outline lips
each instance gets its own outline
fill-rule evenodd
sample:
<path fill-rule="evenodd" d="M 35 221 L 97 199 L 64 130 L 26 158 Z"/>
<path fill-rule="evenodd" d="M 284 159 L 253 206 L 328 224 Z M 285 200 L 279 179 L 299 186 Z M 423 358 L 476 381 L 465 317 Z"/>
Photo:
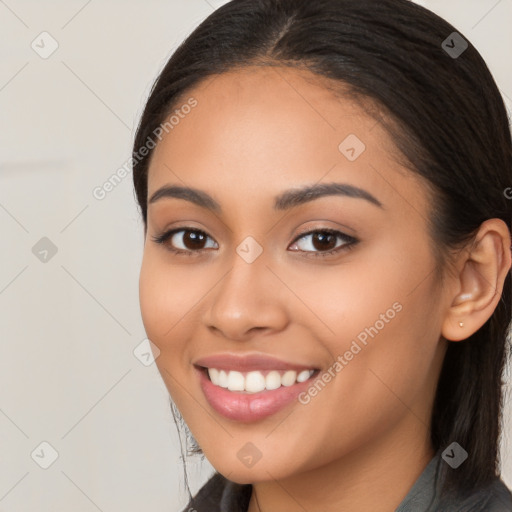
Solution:
<path fill-rule="evenodd" d="M 244 355 L 224 354 L 217 354 L 196 360 L 193 364 L 204 368 L 214 368 L 227 371 L 232 370 L 243 372 L 247 372 L 260 370 L 274 370 L 279 371 L 294 370 L 298 373 L 304 370 L 317 369 L 310 365 L 295 364 L 269 356 L 261 354 Z"/>
<path fill-rule="evenodd" d="M 320 371 L 313 366 L 288 362 L 273 357 L 260 354 L 243 355 L 223 354 L 218 354 L 199 359 L 194 362 L 199 378 L 200 386 L 207 401 L 214 410 L 226 418 L 241 422 L 251 422 L 263 419 L 276 413 L 294 401 L 311 383 L 311 379 Z M 255 387 L 248 386 L 244 387 L 244 383 L 248 383 L 250 378 L 266 376 L 277 383 L 264 389 L 261 384 Z M 232 385 L 234 375 L 236 385 Z M 284 375 L 295 378 L 286 379 Z M 226 381 L 223 376 L 230 376 Z M 219 374 L 223 375 L 219 382 Z M 280 374 L 284 379 L 278 379 Z M 214 376 L 212 380 L 208 375 Z M 303 376 L 296 379 L 299 374 Z"/>

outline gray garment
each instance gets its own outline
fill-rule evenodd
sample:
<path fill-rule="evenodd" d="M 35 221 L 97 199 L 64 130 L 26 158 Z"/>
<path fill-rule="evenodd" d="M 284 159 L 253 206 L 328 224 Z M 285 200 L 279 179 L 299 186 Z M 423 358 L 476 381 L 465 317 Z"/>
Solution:
<path fill-rule="evenodd" d="M 464 497 L 455 497 L 439 500 L 441 483 L 440 472 L 442 464 L 445 471 L 457 471 L 448 467 L 441 457 L 441 452 L 438 452 L 426 467 L 395 512 L 512 512 L 512 495 L 501 479 L 497 479 L 489 486 L 477 492 L 471 492 Z"/>
<path fill-rule="evenodd" d="M 441 502 L 439 498 L 439 493 L 443 471 L 457 471 L 447 466 L 443 460 L 439 451 L 428 464 L 395 512 L 512 512 L 512 495 L 501 479 L 497 478 L 487 488 L 476 491 L 469 491 L 467 495 L 446 498 Z M 247 512 L 248 506 L 252 491 L 252 487 L 249 483 L 244 485 L 231 482 L 216 472 L 205 484 L 183 512 Z"/>

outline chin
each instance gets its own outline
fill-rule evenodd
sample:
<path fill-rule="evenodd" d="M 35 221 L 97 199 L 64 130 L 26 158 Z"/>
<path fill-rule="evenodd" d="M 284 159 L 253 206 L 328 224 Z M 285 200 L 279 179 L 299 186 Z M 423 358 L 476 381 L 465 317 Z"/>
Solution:
<path fill-rule="evenodd" d="M 279 458 L 264 461 L 263 457 L 252 466 L 244 467 L 244 463 L 240 461 L 236 455 L 234 459 L 223 459 L 222 461 L 213 459 L 210 462 L 216 471 L 217 471 L 229 480 L 239 484 L 248 484 L 279 479 L 284 479 L 297 471 L 294 468 L 289 466 L 289 461 L 285 458 Z M 287 463 L 283 467 L 283 460 Z"/>

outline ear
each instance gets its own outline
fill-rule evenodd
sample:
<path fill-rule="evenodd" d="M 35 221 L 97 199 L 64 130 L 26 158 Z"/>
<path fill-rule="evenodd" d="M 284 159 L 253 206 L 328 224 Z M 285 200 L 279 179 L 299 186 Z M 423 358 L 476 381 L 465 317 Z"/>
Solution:
<path fill-rule="evenodd" d="M 510 232 L 504 221 L 495 218 L 486 220 L 480 227 L 472 245 L 460 255 L 457 264 L 457 274 L 454 278 L 454 287 L 449 288 L 455 291 L 449 299 L 451 303 L 442 324 L 441 334 L 446 339 L 452 341 L 458 341 L 466 339 L 478 330 L 492 315 L 500 299 L 506 277 L 510 270 L 512 261 Z"/>

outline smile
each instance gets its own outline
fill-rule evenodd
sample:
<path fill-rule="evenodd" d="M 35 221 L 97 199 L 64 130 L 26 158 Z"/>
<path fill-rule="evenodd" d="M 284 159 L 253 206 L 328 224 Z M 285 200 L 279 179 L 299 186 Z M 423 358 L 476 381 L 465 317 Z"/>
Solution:
<path fill-rule="evenodd" d="M 265 353 L 228 353 L 224 352 L 205 356 L 192 362 L 199 380 L 199 385 L 208 404 L 214 411 L 225 418 L 239 422 L 255 422 L 268 417 L 282 410 L 295 401 L 299 403 L 298 396 L 310 386 L 312 381 L 320 372 L 317 365 L 311 365 L 301 361 L 293 361 L 282 359 Z"/>
<path fill-rule="evenodd" d="M 289 370 L 285 371 L 269 370 L 242 372 L 231 370 L 222 370 L 214 368 L 207 368 L 207 372 L 210 380 L 214 385 L 232 391 L 243 392 L 252 394 L 260 392 L 265 390 L 270 391 L 275 390 L 283 386 L 289 387 L 297 383 L 301 383 L 309 379 L 315 373 L 314 369 L 299 371 Z"/>

